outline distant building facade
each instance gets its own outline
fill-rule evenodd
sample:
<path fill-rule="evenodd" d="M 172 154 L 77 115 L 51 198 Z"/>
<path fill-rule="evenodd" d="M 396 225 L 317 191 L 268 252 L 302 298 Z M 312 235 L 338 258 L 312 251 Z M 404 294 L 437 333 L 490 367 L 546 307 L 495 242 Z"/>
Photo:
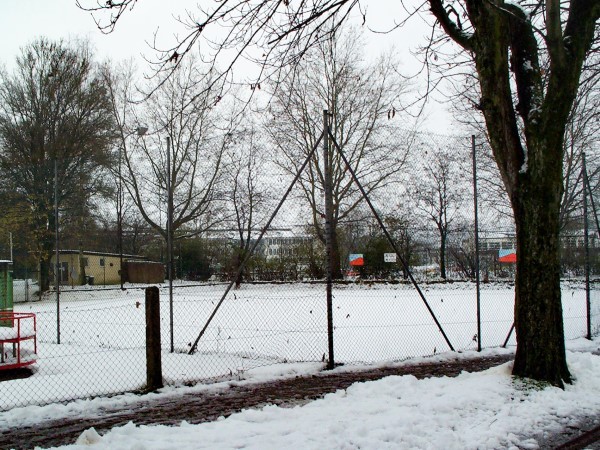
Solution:
<path fill-rule="evenodd" d="M 72 250 L 59 250 L 59 261 L 60 265 L 59 278 L 61 285 L 81 285 L 80 278 L 80 269 L 83 262 L 86 279 L 84 284 L 89 284 L 112 285 L 121 283 L 121 255 L 117 253 L 112 253 Z M 123 254 L 122 257 L 124 263 L 130 260 L 141 261 L 147 261 L 146 257 L 135 255 Z M 56 255 L 54 253 L 51 259 L 51 268 L 56 267 Z M 54 280 L 54 273 L 52 273 L 51 280 Z"/>

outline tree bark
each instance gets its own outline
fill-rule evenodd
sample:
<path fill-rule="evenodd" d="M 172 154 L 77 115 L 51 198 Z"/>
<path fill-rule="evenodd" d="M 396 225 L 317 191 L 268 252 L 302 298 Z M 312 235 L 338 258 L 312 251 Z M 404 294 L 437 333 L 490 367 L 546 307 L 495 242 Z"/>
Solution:
<path fill-rule="evenodd" d="M 523 183 L 518 191 L 518 200 L 514 204 L 517 236 L 517 266 L 515 296 L 515 331 L 518 344 L 513 369 L 513 375 L 528 377 L 549 382 L 554 385 L 563 387 L 563 382 L 570 382 L 571 378 L 566 361 L 560 283 L 559 231 L 559 220 L 561 172 L 556 170 L 551 175 L 546 169 L 545 173 L 530 174 L 527 181 Z"/>

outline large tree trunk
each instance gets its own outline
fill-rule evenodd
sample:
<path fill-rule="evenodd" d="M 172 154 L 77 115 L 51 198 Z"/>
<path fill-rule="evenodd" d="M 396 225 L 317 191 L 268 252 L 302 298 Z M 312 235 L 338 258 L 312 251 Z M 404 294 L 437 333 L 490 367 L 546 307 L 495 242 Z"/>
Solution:
<path fill-rule="evenodd" d="M 561 387 L 571 379 L 567 366 L 564 341 L 560 284 L 559 235 L 559 213 L 562 190 L 562 145 L 564 128 L 572 100 L 565 82 L 562 88 L 553 84 L 556 77 L 552 78 L 546 98 L 543 97 L 541 71 L 538 60 L 536 42 L 531 29 L 525 26 L 526 21 L 498 11 L 489 5 L 480 4 L 477 19 L 478 28 L 491 34 L 476 44 L 476 62 L 482 95 L 481 104 L 493 152 L 512 204 L 517 234 L 517 268 L 515 298 L 515 325 L 517 345 L 513 374 L 551 383 Z M 516 74 L 519 103 L 513 104 L 509 67 Z M 517 111 L 525 123 L 523 135 L 519 132 Z M 566 97 L 557 93 L 566 88 Z M 537 70 L 523 69 L 530 66 Z"/>
<path fill-rule="evenodd" d="M 512 374 L 550 382 L 554 385 L 563 387 L 563 382 L 570 382 L 571 378 L 566 362 L 560 282 L 560 255 L 559 240 L 560 204 L 563 186 L 562 179 L 562 140 L 548 129 L 538 134 L 530 133 L 529 138 L 527 170 L 520 174 L 520 183 L 514 194 L 513 199 L 517 236 L 517 264 L 515 306 L 515 329 L 518 344 Z"/>
<path fill-rule="evenodd" d="M 337 223 L 335 220 L 331 225 L 331 253 L 332 275 L 332 280 L 338 280 L 343 278 L 343 275 L 341 267 L 341 255 L 337 229 Z M 327 244 L 325 227 L 320 227 L 320 225 L 316 223 L 317 237 L 325 247 Z M 327 261 L 325 261 L 325 271 L 327 267 Z"/>
<path fill-rule="evenodd" d="M 235 249 L 234 261 L 234 265 L 233 269 L 234 273 L 234 277 L 237 274 L 235 281 L 235 289 L 239 289 L 243 281 L 245 272 L 246 272 L 247 268 L 244 268 L 238 275 L 238 272 L 247 254 L 247 249 L 242 246 Z"/>

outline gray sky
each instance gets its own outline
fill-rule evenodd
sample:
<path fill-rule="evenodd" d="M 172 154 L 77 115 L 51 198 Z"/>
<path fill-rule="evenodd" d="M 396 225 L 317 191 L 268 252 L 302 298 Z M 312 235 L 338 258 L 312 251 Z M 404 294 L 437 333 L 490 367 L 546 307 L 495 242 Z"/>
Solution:
<path fill-rule="evenodd" d="M 4 35 L 0 47 L 0 62 L 10 70 L 21 48 L 38 37 L 45 36 L 53 39 L 64 38 L 87 38 L 94 45 L 99 60 L 110 58 L 116 61 L 131 58 L 135 58 L 141 70 L 145 69 L 145 63 L 140 55 L 144 54 L 151 59 L 153 54 L 146 43 L 153 40 L 156 30 L 159 45 L 170 46 L 174 41 L 174 34 L 183 32 L 181 25 L 176 23 L 174 16 L 185 13 L 185 8 L 196 10 L 197 0 L 140 0 L 132 12 L 125 13 L 113 34 L 105 35 L 98 30 L 90 14 L 77 8 L 74 0 L 0 0 L 0 29 Z M 368 53 L 374 55 L 394 47 L 404 73 L 414 73 L 419 67 L 409 51 L 424 43 L 429 30 L 422 21 L 417 18 L 403 28 L 387 35 L 367 33 Z M 368 4 L 367 25 L 378 30 L 390 29 L 393 25 L 393 20 L 402 16 L 400 0 L 374 0 Z M 425 125 L 432 130 L 444 133 L 450 129 L 451 119 L 446 111 L 447 105 L 432 104 L 428 108 L 429 119 Z M 89 4 L 94 0 L 82 0 Z"/>

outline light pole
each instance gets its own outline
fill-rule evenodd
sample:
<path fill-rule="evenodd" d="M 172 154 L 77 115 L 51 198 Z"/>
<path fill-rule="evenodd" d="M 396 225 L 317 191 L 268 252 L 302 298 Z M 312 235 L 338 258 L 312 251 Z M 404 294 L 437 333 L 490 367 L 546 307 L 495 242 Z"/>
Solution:
<path fill-rule="evenodd" d="M 133 131 L 123 137 L 122 145 L 119 146 L 118 165 L 118 187 L 117 210 L 117 224 L 119 255 L 119 274 L 121 291 L 124 289 L 123 262 L 123 232 L 122 228 L 123 212 L 123 197 L 122 174 L 122 153 L 125 142 L 128 137 L 135 133 L 139 136 L 143 136 L 147 132 L 148 128 L 143 126 L 139 126 Z"/>

